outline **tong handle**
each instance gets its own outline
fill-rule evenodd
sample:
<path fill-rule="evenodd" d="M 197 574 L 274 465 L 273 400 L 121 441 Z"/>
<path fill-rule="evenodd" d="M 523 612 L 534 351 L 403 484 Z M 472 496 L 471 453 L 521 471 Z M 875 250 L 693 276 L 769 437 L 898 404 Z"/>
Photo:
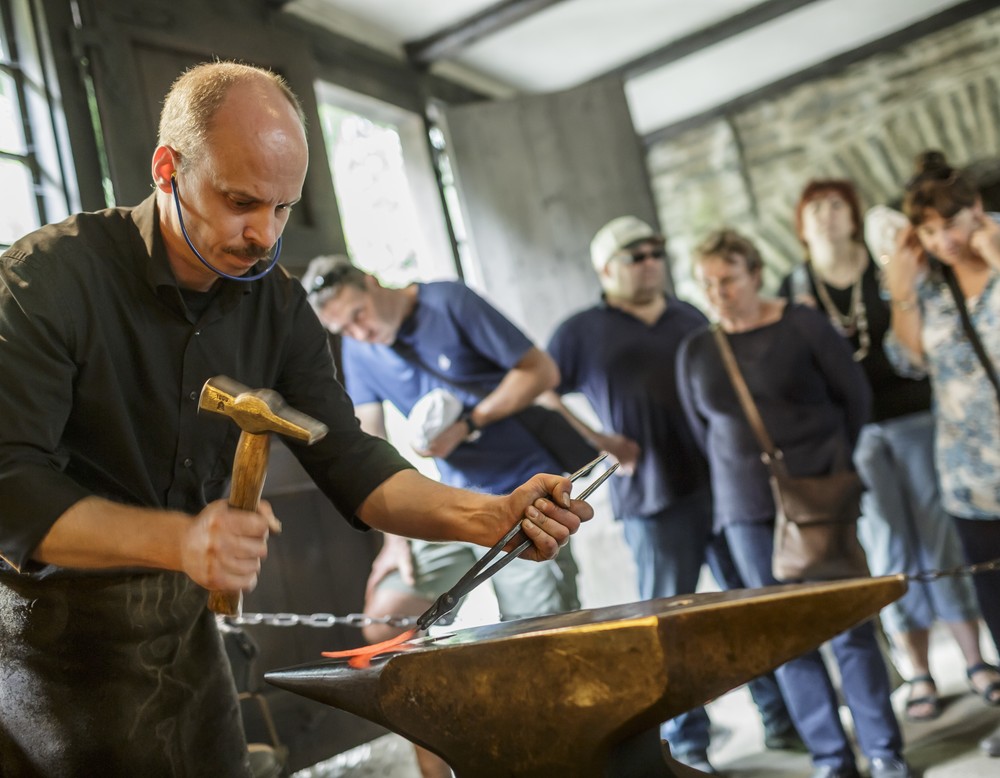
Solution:
<path fill-rule="evenodd" d="M 509 563 L 523 554 L 534 542 L 527 538 L 503 557 L 488 567 L 481 567 L 481 571 L 471 579 L 470 590 L 486 579 L 498 572 Z M 481 565 L 489 561 L 516 536 L 521 529 L 520 521 L 481 559 Z M 616 462 L 604 472 L 579 495 L 578 500 L 584 500 L 591 494 L 612 474 L 618 469 L 620 463 Z M 608 454 L 604 454 L 570 477 L 571 481 L 588 471 Z"/>
<path fill-rule="evenodd" d="M 426 629 L 457 606 L 458 602 L 473 589 L 519 557 L 532 545 L 532 541 L 526 537 L 521 529 L 520 519 L 474 566 L 449 590 L 438 597 L 429 609 L 419 616 L 416 622 L 418 629 Z M 584 500 L 618 468 L 619 464 L 615 463 L 604 472 L 581 493 L 577 499 Z M 604 453 L 571 475 L 569 480 L 574 481 L 589 472 L 599 463 L 608 456 Z M 499 559 L 495 559 L 502 551 L 519 533 L 526 538 L 518 545 Z"/>

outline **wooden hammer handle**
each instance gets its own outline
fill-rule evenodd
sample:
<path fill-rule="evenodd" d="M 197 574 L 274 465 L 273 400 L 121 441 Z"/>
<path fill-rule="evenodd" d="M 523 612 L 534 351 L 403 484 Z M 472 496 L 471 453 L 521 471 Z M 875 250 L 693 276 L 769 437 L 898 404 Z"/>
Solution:
<path fill-rule="evenodd" d="M 242 431 L 235 454 L 230 495 L 228 502 L 231 507 L 252 512 L 257 512 L 267 470 L 270 446 L 270 434 Z M 213 612 L 224 615 L 240 616 L 242 609 L 242 592 L 232 592 L 212 591 L 209 595 L 209 607 Z"/>

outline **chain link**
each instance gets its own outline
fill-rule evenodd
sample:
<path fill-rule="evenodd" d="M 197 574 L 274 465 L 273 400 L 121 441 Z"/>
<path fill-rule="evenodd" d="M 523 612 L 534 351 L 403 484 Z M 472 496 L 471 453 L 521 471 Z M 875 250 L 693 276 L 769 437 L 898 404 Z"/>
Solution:
<path fill-rule="evenodd" d="M 1000 559 L 995 559 L 990 561 L 957 567 L 945 570 L 939 570 L 923 571 L 907 576 L 907 579 L 920 582 L 927 582 L 947 577 L 970 576 L 981 573 L 1000 570 Z"/>
<path fill-rule="evenodd" d="M 292 613 L 244 613 L 238 616 L 217 616 L 224 623 L 231 626 L 252 626 L 261 625 L 279 627 L 304 626 L 318 628 L 329 628 L 335 626 L 344 626 L 363 628 L 370 625 L 383 624 L 394 627 L 408 628 L 416 624 L 416 618 L 395 616 L 371 617 L 359 613 L 355 613 L 339 616 L 329 613 L 298 614 Z"/>
<path fill-rule="evenodd" d="M 219 621 L 231 626 L 251 626 L 262 625 L 276 627 L 304 626 L 318 628 L 327 628 L 335 626 L 345 626 L 357 628 L 363 628 L 370 625 L 381 624 L 401 628 L 408 628 L 416 625 L 416 618 L 395 616 L 371 617 L 359 613 L 355 613 L 339 616 L 329 613 L 298 614 L 290 613 L 245 613 L 239 616 L 218 616 Z M 944 570 L 923 571 L 905 576 L 909 581 L 927 582 L 946 577 L 969 576 L 981 573 L 1000 570 L 1000 558 L 986 562 L 962 566 Z"/>

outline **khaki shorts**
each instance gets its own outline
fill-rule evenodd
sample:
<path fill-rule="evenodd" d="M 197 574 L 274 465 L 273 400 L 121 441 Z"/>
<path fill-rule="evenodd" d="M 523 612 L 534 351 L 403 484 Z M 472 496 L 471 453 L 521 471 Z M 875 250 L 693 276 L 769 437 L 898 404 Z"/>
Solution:
<path fill-rule="evenodd" d="M 578 569 L 569 544 L 560 551 L 557 559 L 539 563 L 520 559 L 513 561 L 491 579 L 497 599 L 501 618 L 507 620 L 562 612 L 580 609 L 576 581 Z M 404 582 L 398 571 L 393 571 L 378 583 L 378 588 L 413 594 L 432 601 L 456 584 L 487 549 L 478 546 L 456 543 L 434 543 L 412 540 L 410 544 L 414 565 L 415 584 L 411 586 Z"/>

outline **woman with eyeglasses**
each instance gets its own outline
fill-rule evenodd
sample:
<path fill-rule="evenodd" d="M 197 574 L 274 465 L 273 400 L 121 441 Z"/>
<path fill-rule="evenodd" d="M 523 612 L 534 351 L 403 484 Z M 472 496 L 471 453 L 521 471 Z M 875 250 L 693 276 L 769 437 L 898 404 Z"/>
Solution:
<path fill-rule="evenodd" d="M 933 459 L 934 437 L 930 386 L 927 379 L 901 375 L 891 366 L 882 345 L 890 323 L 890 310 L 880 288 L 879 270 L 863 240 L 864 227 L 857 190 L 849 180 L 825 179 L 808 182 L 796 206 L 795 224 L 806 258 L 785 279 L 779 291 L 784 298 L 818 307 L 847 341 L 874 391 L 872 420 L 862 429 L 854 454 L 855 466 L 867 484 L 858 529 L 873 575 L 954 568 L 963 562 L 957 534 L 942 508 Z M 979 638 L 979 612 L 972 586 L 968 578 L 941 578 L 930 582 L 912 581 L 906 595 L 882 609 L 882 623 L 897 648 L 906 655 L 909 667 L 909 692 L 904 713 L 911 722 L 936 719 L 943 711 L 929 663 L 929 629 L 937 618 L 946 624 L 960 647 L 977 690 L 983 690 L 1000 677 L 983 663 Z"/>
<path fill-rule="evenodd" d="M 917 171 L 906 185 L 903 210 L 910 223 L 899 232 L 893 253 L 886 257 L 885 275 L 892 306 L 892 332 L 886 347 L 897 368 L 928 375 L 935 394 L 936 463 L 943 504 L 952 517 L 969 562 L 978 564 L 1000 558 L 1000 383 L 996 376 L 1000 355 L 1000 215 L 986 213 L 972 178 L 949 164 L 942 153 L 928 150 L 917 159 Z M 973 579 L 984 619 L 996 644 L 1000 644 L 1000 570 L 976 574 Z M 984 668 L 969 668 L 970 684 L 990 704 L 1000 704 L 1000 682 L 994 680 L 983 688 L 974 683 Z M 992 756 L 1000 756 L 1000 731 L 981 741 L 982 749 Z"/>
<path fill-rule="evenodd" d="M 819 476 L 851 468 L 851 451 L 870 411 L 871 393 L 847 345 L 819 311 L 761 295 L 762 258 L 752 242 L 730 229 L 709 236 L 695 252 L 695 271 L 767 429 L 792 476 Z M 704 329 L 689 336 L 678 353 L 678 388 L 690 426 L 709 460 L 716 526 L 722 529 L 741 577 L 751 589 L 779 584 L 771 572 L 776 509 L 761 448 L 739 400 L 714 333 Z M 841 671 L 843 696 L 853 716 L 857 740 L 868 759 L 871 778 L 908 778 L 910 771 L 901 755 L 902 739 L 890 700 L 890 685 L 871 619 L 834 637 L 830 643 Z M 813 759 L 813 778 L 858 778 L 855 756 L 839 715 L 837 695 L 820 653 L 816 649 L 779 667 L 775 673 L 793 720 Z"/>

